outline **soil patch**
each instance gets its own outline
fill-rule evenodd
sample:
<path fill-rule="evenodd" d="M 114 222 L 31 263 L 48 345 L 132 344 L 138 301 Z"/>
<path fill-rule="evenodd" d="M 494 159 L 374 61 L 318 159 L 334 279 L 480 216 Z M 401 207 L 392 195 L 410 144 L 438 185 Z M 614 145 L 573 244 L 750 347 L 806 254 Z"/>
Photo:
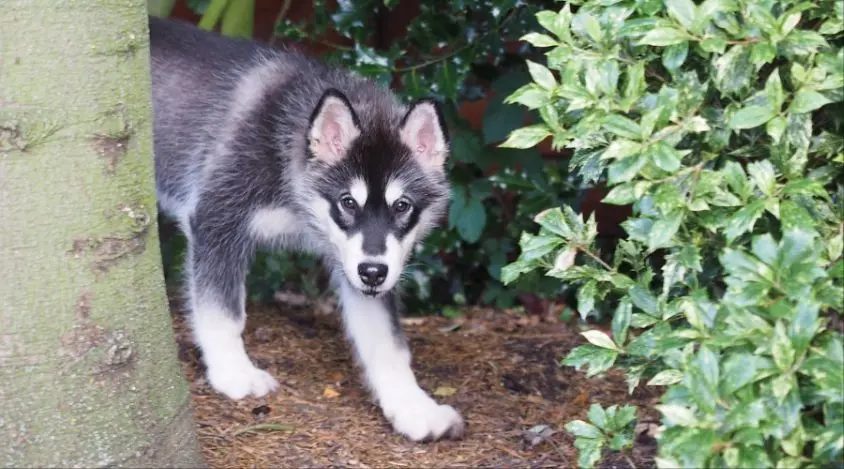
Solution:
<path fill-rule="evenodd" d="M 210 467 L 311 467 L 318 466 L 373 467 L 576 467 L 576 453 L 572 438 L 562 427 L 571 419 L 584 418 L 590 403 L 639 405 L 639 421 L 655 419 L 650 407 L 658 396 L 645 390 L 629 396 L 623 376 L 612 373 L 603 378 L 586 379 L 582 373 L 557 365 L 562 356 L 584 341 L 574 326 L 557 322 L 544 322 L 509 311 L 469 310 L 457 328 L 452 320 L 436 317 L 404 319 L 404 329 L 411 342 L 415 371 L 421 386 L 461 412 L 467 422 L 467 434 L 462 440 L 415 444 L 394 433 L 366 393 L 341 330 L 338 314 L 321 314 L 279 305 L 250 305 L 245 338 L 247 350 L 256 363 L 274 375 L 283 386 L 279 393 L 264 398 L 230 401 L 212 391 L 205 380 L 199 355 L 190 338 L 182 314 L 174 314 L 180 358 L 193 395 L 197 428 L 204 455 Z M 631 461 L 638 467 L 653 467 L 654 441 L 640 436 L 629 460 L 620 455 L 607 455 L 601 467 L 628 468 Z M 544 424 L 555 433 L 539 439 L 529 430 Z"/>

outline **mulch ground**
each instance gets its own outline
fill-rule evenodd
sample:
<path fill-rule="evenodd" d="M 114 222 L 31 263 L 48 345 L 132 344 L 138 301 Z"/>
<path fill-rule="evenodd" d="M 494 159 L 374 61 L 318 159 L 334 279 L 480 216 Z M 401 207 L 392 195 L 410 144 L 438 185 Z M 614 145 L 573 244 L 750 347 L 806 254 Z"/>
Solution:
<path fill-rule="evenodd" d="M 441 317 L 407 318 L 404 327 L 412 348 L 415 372 L 422 388 L 439 395 L 436 400 L 454 406 L 467 420 L 467 433 L 462 440 L 415 444 L 394 433 L 364 390 L 339 323 L 339 314 L 314 313 L 312 309 L 278 305 L 250 305 L 245 340 L 249 355 L 261 367 L 273 374 L 283 386 L 278 393 L 264 398 L 250 398 L 236 402 L 214 393 L 205 380 L 197 349 L 193 346 L 181 313 L 173 315 L 183 370 L 191 384 L 198 435 L 206 461 L 211 468 L 238 467 L 536 467 L 576 467 L 576 453 L 571 436 L 562 428 L 568 420 L 584 417 L 590 404 L 637 404 L 640 421 L 656 421 L 656 414 L 648 407 L 656 402 L 656 394 L 642 388 L 629 397 L 622 375 L 610 374 L 603 378 L 585 379 L 584 374 L 558 364 L 560 358 L 583 341 L 575 326 L 505 311 L 471 310 L 458 322 Z M 653 467 L 654 441 L 643 432 L 629 455 L 609 454 L 600 463 L 606 468 Z"/>

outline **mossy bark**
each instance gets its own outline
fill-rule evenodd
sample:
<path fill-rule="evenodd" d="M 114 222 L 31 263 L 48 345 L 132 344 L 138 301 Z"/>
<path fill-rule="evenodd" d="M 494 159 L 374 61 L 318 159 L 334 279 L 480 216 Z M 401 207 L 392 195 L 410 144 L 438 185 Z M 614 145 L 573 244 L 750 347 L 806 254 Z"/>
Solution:
<path fill-rule="evenodd" d="M 145 0 L 3 0 L 0 16 L 0 442 L 0 465 L 10 467 L 79 467 L 130 466 L 195 467 L 204 465 L 198 451 L 186 383 L 179 369 L 163 281 L 154 199 L 149 51 Z"/>

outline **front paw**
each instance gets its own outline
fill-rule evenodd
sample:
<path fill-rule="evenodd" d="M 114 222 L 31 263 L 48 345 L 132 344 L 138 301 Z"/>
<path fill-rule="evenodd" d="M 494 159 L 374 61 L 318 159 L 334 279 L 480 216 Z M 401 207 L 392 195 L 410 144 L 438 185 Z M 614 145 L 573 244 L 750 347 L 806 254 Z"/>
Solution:
<path fill-rule="evenodd" d="M 465 423 L 459 413 L 451 406 L 438 404 L 425 394 L 423 398 L 404 402 L 402 406 L 394 409 L 390 413 L 385 409 L 386 416 L 392 423 L 394 429 L 413 441 L 433 441 L 445 438 L 452 439 L 458 439 L 462 437 L 465 431 Z"/>
<path fill-rule="evenodd" d="M 248 361 L 238 366 L 209 366 L 208 373 L 208 381 L 215 390 L 234 400 L 242 399 L 249 395 L 256 397 L 260 397 L 278 389 L 278 383 L 269 373 L 254 366 L 251 362 Z"/>

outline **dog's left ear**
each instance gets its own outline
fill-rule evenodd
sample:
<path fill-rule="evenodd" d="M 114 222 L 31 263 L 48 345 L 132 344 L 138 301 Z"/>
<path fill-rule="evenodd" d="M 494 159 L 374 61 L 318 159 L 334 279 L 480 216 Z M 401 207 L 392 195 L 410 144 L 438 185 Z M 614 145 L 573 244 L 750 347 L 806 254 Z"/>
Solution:
<path fill-rule="evenodd" d="M 409 147 L 419 163 L 426 169 L 442 169 L 448 154 L 448 133 L 442 113 L 436 101 L 432 99 L 422 99 L 413 103 L 401 123 L 400 133 L 402 141 Z"/>

